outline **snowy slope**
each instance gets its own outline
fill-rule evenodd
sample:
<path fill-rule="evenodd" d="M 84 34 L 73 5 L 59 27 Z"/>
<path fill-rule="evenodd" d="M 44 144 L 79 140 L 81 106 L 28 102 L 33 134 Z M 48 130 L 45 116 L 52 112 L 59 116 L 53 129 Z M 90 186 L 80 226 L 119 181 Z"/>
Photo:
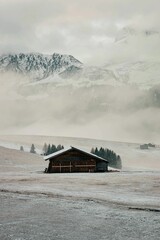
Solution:
<path fill-rule="evenodd" d="M 114 79 L 122 85 L 122 84 L 126 84 L 136 86 L 143 89 L 148 89 L 152 87 L 160 84 L 160 62 L 146 61 L 135 61 L 133 62 L 124 62 L 119 64 L 107 65 L 106 64 L 105 68 L 111 71 L 114 77 Z"/>
<path fill-rule="evenodd" d="M 133 62 L 124 62 L 117 64 L 108 64 L 102 67 L 90 66 L 81 68 L 75 67 L 70 67 L 63 72 L 58 75 L 52 75 L 36 83 L 37 84 L 49 83 L 53 83 L 57 86 L 64 86 L 72 84 L 73 86 L 77 86 L 82 87 L 80 86 L 106 85 L 115 87 L 122 86 L 132 86 L 137 87 L 141 89 L 149 89 L 160 84 L 160 62 L 146 61 L 135 61 Z"/>

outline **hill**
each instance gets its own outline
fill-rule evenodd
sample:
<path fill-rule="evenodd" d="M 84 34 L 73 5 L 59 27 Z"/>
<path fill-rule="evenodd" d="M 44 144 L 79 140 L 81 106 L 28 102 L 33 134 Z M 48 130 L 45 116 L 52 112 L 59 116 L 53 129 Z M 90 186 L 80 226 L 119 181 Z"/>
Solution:
<path fill-rule="evenodd" d="M 136 143 L 132 143 L 118 142 L 101 140 L 82 138 L 57 137 L 51 136 L 28 136 L 15 135 L 7 136 L 0 136 L 0 145 L 2 146 L 9 147 L 17 149 L 20 149 L 20 146 L 23 145 L 25 150 L 29 151 L 30 147 L 33 142 L 36 147 L 36 150 L 40 153 L 42 150 L 44 143 L 52 143 L 56 145 L 61 144 L 65 147 L 73 146 L 81 148 L 87 151 L 90 151 L 92 147 L 102 147 L 110 149 L 114 151 L 121 156 L 123 166 L 123 170 L 135 170 L 140 171 L 145 170 L 147 171 L 160 169 L 160 159 L 159 161 L 160 153 L 160 148 L 152 148 L 148 150 L 140 150 L 140 144 Z M 33 153 L 31 156 L 36 157 Z M 22 153 L 17 152 L 21 155 Z"/>

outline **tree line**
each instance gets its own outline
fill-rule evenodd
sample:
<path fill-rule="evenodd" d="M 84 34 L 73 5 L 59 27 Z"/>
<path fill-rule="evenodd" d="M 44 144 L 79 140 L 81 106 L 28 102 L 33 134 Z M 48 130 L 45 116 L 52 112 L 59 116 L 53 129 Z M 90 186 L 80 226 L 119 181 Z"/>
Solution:
<path fill-rule="evenodd" d="M 60 144 L 57 145 L 57 146 L 53 144 L 47 144 L 45 142 L 42 150 L 42 155 L 48 155 L 58 151 L 64 149 L 64 146 Z M 34 144 L 31 144 L 30 151 L 30 153 L 36 153 L 35 147 Z M 24 150 L 23 146 L 20 146 L 20 151 L 24 151 Z"/>
<path fill-rule="evenodd" d="M 103 158 L 109 161 L 109 166 L 115 168 L 120 169 L 122 168 L 122 164 L 121 157 L 118 155 L 113 151 L 106 148 L 104 148 L 100 147 L 99 149 L 96 147 L 91 149 L 91 153 Z M 45 142 L 42 150 L 42 154 L 44 155 L 48 155 L 61 150 L 64 149 L 64 146 L 60 144 L 57 145 L 57 146 L 53 144 L 47 144 Z M 32 144 L 30 149 L 30 153 L 36 153 L 34 144 Z M 20 150 L 23 151 L 25 151 L 24 150 L 23 146 L 20 146 Z"/>
<path fill-rule="evenodd" d="M 52 144 L 48 144 L 48 145 L 45 143 L 42 150 L 43 151 L 43 155 L 48 155 L 61 150 L 64 149 L 64 146 L 60 144 L 56 146 L 57 145 Z"/>
<path fill-rule="evenodd" d="M 122 168 L 122 164 L 121 157 L 118 155 L 113 151 L 106 148 L 105 149 L 101 147 L 98 150 L 97 146 L 96 148 L 92 148 L 91 151 L 91 153 L 103 158 L 109 161 L 109 166 L 115 168 L 120 169 Z"/>

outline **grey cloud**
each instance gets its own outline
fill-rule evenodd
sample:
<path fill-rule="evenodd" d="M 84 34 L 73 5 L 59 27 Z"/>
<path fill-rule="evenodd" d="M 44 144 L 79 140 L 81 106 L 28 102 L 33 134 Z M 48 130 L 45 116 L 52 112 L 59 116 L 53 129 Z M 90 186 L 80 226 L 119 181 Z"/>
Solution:
<path fill-rule="evenodd" d="M 72 0 L 67 1 L 63 0 L 48 0 L 44 1 L 40 0 L 5 0 L 0 0 L 0 52 L 21 51 L 38 51 L 44 53 L 48 53 L 60 51 L 63 52 L 73 54 L 82 61 L 87 62 L 96 57 L 96 52 L 100 54 L 111 48 L 114 50 L 114 46 L 110 46 L 110 43 L 117 33 L 119 26 L 131 25 L 137 28 L 159 28 L 159 14 L 160 2 L 157 0 L 145 0 L 140 1 L 126 0 L 123 1 L 119 0 L 89 0 L 87 1 L 81 0 L 76 1 Z"/>
<path fill-rule="evenodd" d="M 143 91 L 133 87 L 120 87 L 115 88 L 107 86 L 101 86 L 83 87 L 75 89 L 71 86 L 62 87 L 56 88 L 52 85 L 36 85 L 36 87 L 31 85 L 27 86 L 28 80 L 23 78 L 8 74 L 8 75 L 0 75 L 0 82 L 1 86 L 0 91 L 0 110 L 2 114 L 0 120 L 0 132 L 4 134 L 26 134 L 35 134 L 77 136 L 126 141 L 153 142 L 159 142 L 160 116 L 159 110 L 160 102 L 160 96 L 157 102 L 155 102 L 155 90 Z M 157 89 L 157 96 L 160 91 Z"/>

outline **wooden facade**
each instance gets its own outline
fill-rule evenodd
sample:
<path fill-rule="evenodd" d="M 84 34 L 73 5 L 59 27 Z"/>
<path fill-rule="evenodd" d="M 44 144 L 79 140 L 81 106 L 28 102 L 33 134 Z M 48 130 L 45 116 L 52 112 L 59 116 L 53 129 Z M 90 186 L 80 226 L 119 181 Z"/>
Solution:
<path fill-rule="evenodd" d="M 95 155 L 86 152 L 77 148 L 71 147 L 70 149 L 64 150 L 59 151 L 53 154 L 51 154 L 45 157 L 45 160 L 49 160 L 49 163 L 47 171 L 49 173 L 64 173 L 83 172 L 104 172 L 108 171 L 108 161 Z"/>

